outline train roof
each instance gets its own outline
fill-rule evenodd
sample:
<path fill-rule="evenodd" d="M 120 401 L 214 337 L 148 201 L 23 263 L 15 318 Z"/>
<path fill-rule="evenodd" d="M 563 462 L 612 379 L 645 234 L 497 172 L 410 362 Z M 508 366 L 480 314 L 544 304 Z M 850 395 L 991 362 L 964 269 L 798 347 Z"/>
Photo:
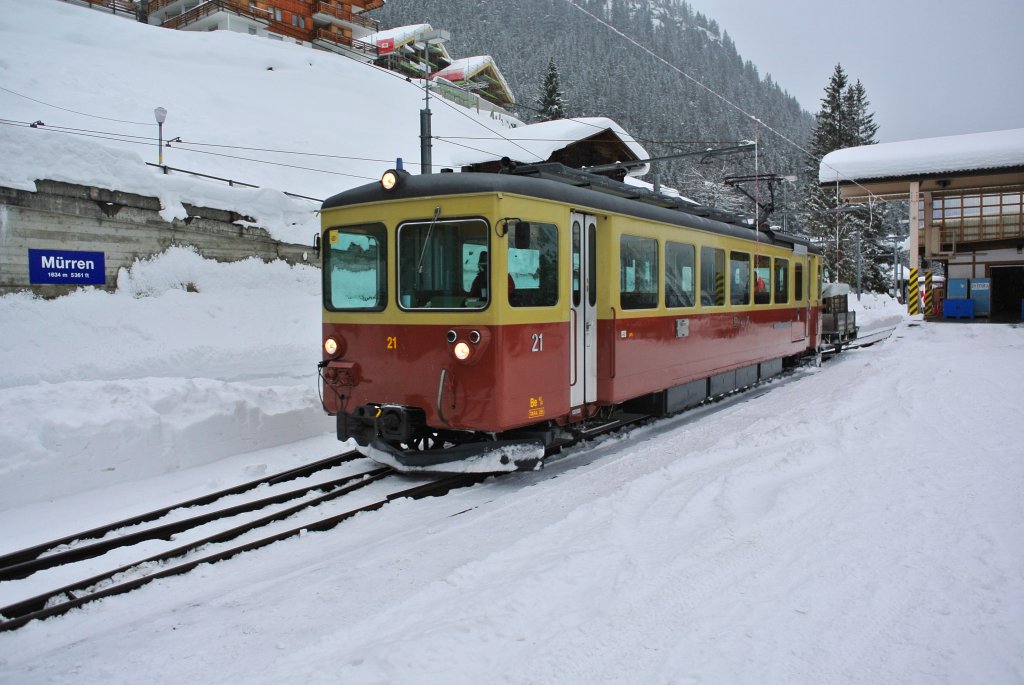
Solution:
<path fill-rule="evenodd" d="M 738 216 L 645 189 L 625 184 L 603 176 L 569 168 L 555 162 L 511 168 L 502 173 L 466 172 L 407 176 L 395 189 L 385 192 L 378 181 L 345 191 L 324 200 L 322 210 L 392 200 L 478 193 L 508 193 L 560 202 L 586 209 L 622 214 L 748 240 L 756 240 L 786 246 L 803 245 L 811 252 L 820 252 L 807 239 L 763 228 L 757 231 Z"/>

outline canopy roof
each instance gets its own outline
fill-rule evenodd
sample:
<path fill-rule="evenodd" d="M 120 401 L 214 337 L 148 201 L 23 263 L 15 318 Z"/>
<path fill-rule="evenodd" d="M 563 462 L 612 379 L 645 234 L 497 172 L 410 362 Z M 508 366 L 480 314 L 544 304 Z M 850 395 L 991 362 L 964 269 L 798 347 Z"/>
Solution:
<path fill-rule="evenodd" d="M 923 177 L 938 174 L 953 174 L 1024 168 L 1024 128 L 999 131 L 959 135 L 862 146 L 837 150 L 825 156 L 819 164 L 819 183 L 828 183 Z"/>

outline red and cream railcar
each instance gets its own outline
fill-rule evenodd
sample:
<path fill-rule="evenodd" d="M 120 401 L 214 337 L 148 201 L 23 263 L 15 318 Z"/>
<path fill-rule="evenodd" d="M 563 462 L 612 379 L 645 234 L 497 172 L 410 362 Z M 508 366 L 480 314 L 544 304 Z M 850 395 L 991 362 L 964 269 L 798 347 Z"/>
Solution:
<path fill-rule="evenodd" d="M 510 174 L 456 173 L 414 176 L 390 171 L 381 182 L 343 192 L 324 202 L 322 235 L 324 356 L 320 366 L 324 408 L 337 418 L 339 439 L 354 439 L 362 452 L 402 470 L 495 471 L 535 466 L 547 451 L 630 416 L 669 414 L 780 372 L 784 361 L 816 350 L 820 336 L 818 254 L 797 239 L 707 217 L 708 211 L 604 179 L 582 188 L 545 166 Z"/>

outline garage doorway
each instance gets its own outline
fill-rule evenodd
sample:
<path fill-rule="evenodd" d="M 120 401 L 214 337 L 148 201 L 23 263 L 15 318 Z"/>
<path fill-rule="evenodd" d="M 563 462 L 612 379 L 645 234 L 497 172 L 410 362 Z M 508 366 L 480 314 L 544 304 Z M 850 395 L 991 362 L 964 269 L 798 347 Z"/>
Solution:
<path fill-rule="evenodd" d="M 1024 266 L 1000 266 L 990 268 L 991 284 L 991 311 L 990 320 L 994 322 L 1020 322 L 1022 318 L 1022 307 L 1024 307 Z"/>

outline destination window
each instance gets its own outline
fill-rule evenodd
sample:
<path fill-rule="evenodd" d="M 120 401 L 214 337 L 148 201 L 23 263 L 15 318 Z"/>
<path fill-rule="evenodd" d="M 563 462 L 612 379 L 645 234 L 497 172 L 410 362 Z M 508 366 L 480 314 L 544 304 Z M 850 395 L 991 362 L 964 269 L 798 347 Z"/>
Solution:
<path fill-rule="evenodd" d="M 491 300 L 492 271 L 490 265 L 488 224 L 483 219 L 470 219 L 441 221 L 429 219 L 404 223 L 398 227 L 398 276 L 399 304 L 404 309 L 484 309 Z"/>
<path fill-rule="evenodd" d="M 508 264 L 508 298 L 510 306 L 521 307 L 552 306 L 558 303 L 559 281 L 558 228 L 552 224 L 527 222 L 519 222 L 510 229 Z"/>
<path fill-rule="evenodd" d="M 695 249 L 693 245 L 667 241 L 665 245 L 665 305 L 670 308 L 689 307 L 694 306 L 695 275 Z"/>
<path fill-rule="evenodd" d="M 658 244 L 656 239 L 627 235 L 620 237 L 620 299 L 623 310 L 654 308 L 658 306 Z"/>
<path fill-rule="evenodd" d="M 701 282 L 701 306 L 723 306 L 725 302 L 725 280 L 726 276 L 725 261 L 725 251 L 718 248 L 702 247 L 700 260 Z"/>
<path fill-rule="evenodd" d="M 730 252 L 730 305 L 745 305 L 750 303 L 751 278 L 750 261 L 750 255 L 745 253 Z"/>
<path fill-rule="evenodd" d="M 754 304 L 769 304 L 771 301 L 771 284 L 772 280 L 771 257 L 764 255 L 757 255 L 755 258 L 755 265 L 753 278 L 754 284 Z"/>
<path fill-rule="evenodd" d="M 380 310 L 384 308 L 387 296 L 386 231 L 382 224 L 367 225 L 328 229 L 326 233 L 323 270 L 325 307 L 329 310 Z"/>
<path fill-rule="evenodd" d="M 781 258 L 774 259 L 774 300 L 776 304 L 784 304 L 789 302 L 789 261 Z"/>

